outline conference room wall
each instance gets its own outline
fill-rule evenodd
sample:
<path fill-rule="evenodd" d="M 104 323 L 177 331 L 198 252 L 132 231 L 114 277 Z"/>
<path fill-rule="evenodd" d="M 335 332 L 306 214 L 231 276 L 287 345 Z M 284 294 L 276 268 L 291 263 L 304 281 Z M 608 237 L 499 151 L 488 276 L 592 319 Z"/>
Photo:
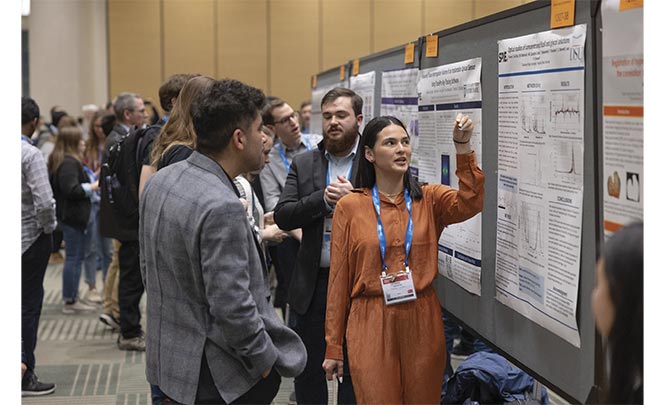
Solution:
<path fill-rule="evenodd" d="M 411 41 L 424 34 L 437 31 L 529 2 L 529 0 L 94 0 L 32 0 L 32 12 L 26 25 L 30 36 L 30 92 L 46 110 L 56 103 L 79 115 L 81 105 L 88 103 L 103 104 L 123 91 L 134 91 L 158 104 L 157 90 L 162 81 L 173 73 L 196 72 L 219 78 L 235 78 L 260 88 L 268 94 L 281 97 L 297 108 L 302 100 L 310 98 L 310 75 L 361 57 Z"/>

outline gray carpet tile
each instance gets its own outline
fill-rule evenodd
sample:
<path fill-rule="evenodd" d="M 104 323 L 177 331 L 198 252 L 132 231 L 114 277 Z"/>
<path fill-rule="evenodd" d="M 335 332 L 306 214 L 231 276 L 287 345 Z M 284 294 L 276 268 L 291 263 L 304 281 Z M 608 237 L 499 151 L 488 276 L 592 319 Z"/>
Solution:
<path fill-rule="evenodd" d="M 61 296 L 62 276 L 62 264 L 48 266 L 44 282 L 45 292 L 43 309 L 38 330 L 38 342 L 35 355 L 37 360 L 36 372 L 42 382 L 53 382 L 58 385 L 54 394 L 40 397 L 22 397 L 22 404 L 75 405 L 147 405 L 151 403 L 149 386 L 145 377 L 145 353 L 119 350 L 116 345 L 118 334 L 99 321 L 101 307 L 90 313 L 67 315 L 62 313 L 63 304 Z M 273 403 L 281 405 L 289 404 L 289 397 L 293 389 L 293 379 L 283 378 L 279 391 Z M 334 383 L 329 383 L 330 403 L 335 404 L 336 388 Z M 562 399 L 553 393 L 549 392 L 551 404 L 567 404 Z M 83 297 L 87 288 L 82 274 L 79 297 Z M 146 321 L 145 314 L 146 294 L 141 303 L 144 327 Z M 98 289 L 102 289 L 101 272 L 97 272 Z M 452 358 L 452 365 L 457 366 L 462 359 Z"/>
<path fill-rule="evenodd" d="M 38 330 L 38 341 L 35 355 L 37 360 L 36 373 L 41 381 L 57 383 L 57 388 L 53 394 L 39 397 L 22 397 L 22 404 L 81 405 L 95 404 L 100 405 L 151 405 L 150 389 L 145 376 L 145 353 L 119 350 L 116 345 L 118 334 L 98 320 L 102 310 L 100 305 L 94 312 L 70 315 L 62 314 L 63 304 L 61 295 L 62 277 L 62 264 L 48 266 L 44 282 L 45 293 L 42 313 Z M 288 399 L 293 387 L 293 380 L 284 378 L 274 404 L 289 404 Z M 79 296 L 83 297 L 88 288 L 82 274 Z M 141 304 L 143 327 L 146 323 L 145 313 L 146 295 Z M 101 272 L 97 272 L 97 288 L 102 290 Z"/>

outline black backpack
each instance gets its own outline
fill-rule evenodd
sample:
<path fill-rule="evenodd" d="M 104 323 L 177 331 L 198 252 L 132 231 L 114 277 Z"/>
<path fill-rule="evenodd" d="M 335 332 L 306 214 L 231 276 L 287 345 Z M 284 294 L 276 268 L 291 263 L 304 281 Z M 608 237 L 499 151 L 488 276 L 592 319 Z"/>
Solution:
<path fill-rule="evenodd" d="M 138 194 L 140 174 L 144 157 L 145 141 L 154 139 L 162 128 L 157 124 L 129 132 L 126 136 L 121 137 L 108 151 L 106 161 L 102 164 L 100 185 L 102 189 L 102 195 L 108 200 L 116 226 L 124 232 L 135 231 L 135 238 L 137 239 L 138 220 L 139 216 L 138 211 L 139 199 Z"/>

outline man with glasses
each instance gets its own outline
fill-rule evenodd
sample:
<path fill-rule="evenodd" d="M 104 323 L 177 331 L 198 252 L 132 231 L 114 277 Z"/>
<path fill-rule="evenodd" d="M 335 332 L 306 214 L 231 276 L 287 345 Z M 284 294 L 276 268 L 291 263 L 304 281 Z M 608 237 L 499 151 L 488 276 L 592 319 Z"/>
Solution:
<path fill-rule="evenodd" d="M 352 90 L 338 87 L 327 92 L 321 102 L 323 141 L 312 151 L 296 157 L 291 165 L 291 171 L 281 196 L 275 208 L 274 219 L 280 228 L 289 231 L 298 228 L 302 229 L 302 238 L 290 284 L 288 299 L 290 309 L 289 324 L 300 336 L 307 349 L 308 358 L 306 368 L 294 381 L 297 404 L 329 404 L 327 381 L 322 365 L 326 350 L 325 333 L 325 321 L 330 262 L 330 240 L 333 214 L 338 201 L 350 192 L 356 184 L 359 161 L 364 154 L 359 129 L 363 119 L 363 99 Z M 344 364 L 344 375 L 338 386 L 337 404 L 355 404 L 355 398 L 346 357 Z"/>
<path fill-rule="evenodd" d="M 125 92 L 117 96 L 113 103 L 113 107 L 117 118 L 117 123 L 106 139 L 105 155 L 110 147 L 131 130 L 144 125 L 146 117 L 146 111 L 143 100 L 139 95 L 133 93 Z"/>
<path fill-rule="evenodd" d="M 298 116 L 291 106 L 281 99 L 272 97 L 263 112 L 263 123 L 276 134 L 276 142 L 269 155 L 270 163 L 266 165 L 260 176 L 264 190 L 265 206 L 271 211 L 275 206 L 281 194 L 293 158 L 298 154 L 312 149 L 316 144 L 310 142 L 302 136 Z"/>
<path fill-rule="evenodd" d="M 291 163 L 296 155 L 316 148 L 316 143 L 311 142 L 301 134 L 298 115 L 289 104 L 277 97 L 269 97 L 262 113 L 263 123 L 276 134 L 275 142 L 268 157 L 269 161 L 260 174 L 260 179 L 263 192 L 266 210 L 272 212 L 280 197 L 290 168 Z M 275 293 L 274 306 L 282 309 L 283 315 L 286 309 L 288 285 L 294 265 L 299 245 L 299 232 L 295 232 L 278 245 L 269 247 L 269 252 L 275 269 L 278 284 Z"/>
<path fill-rule="evenodd" d="M 139 303 L 144 291 L 140 270 L 139 257 L 138 229 L 126 229 L 116 225 L 115 214 L 109 204 L 109 197 L 106 192 L 106 187 L 101 187 L 100 224 L 101 236 L 114 238 L 121 243 L 114 245 L 114 249 L 118 249 L 119 273 L 118 299 L 120 311 L 120 335 L 117 342 L 119 350 L 128 350 L 145 351 L 145 341 L 140 323 L 141 317 Z M 113 103 L 116 119 L 116 123 L 106 140 L 104 162 L 108 162 L 108 154 L 112 146 L 119 140 L 130 132 L 145 124 L 146 112 L 143 100 L 138 94 L 126 92 L 117 96 Z"/>

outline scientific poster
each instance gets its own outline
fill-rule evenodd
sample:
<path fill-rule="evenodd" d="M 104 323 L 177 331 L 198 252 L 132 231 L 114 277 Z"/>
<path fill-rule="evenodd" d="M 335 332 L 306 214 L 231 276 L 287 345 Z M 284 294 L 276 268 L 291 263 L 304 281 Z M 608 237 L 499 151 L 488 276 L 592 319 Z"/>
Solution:
<path fill-rule="evenodd" d="M 334 88 L 339 87 L 348 87 L 348 80 L 346 80 L 336 83 L 328 85 L 317 86 L 315 89 L 312 89 L 312 111 L 310 121 L 310 134 L 315 134 L 322 135 L 323 132 L 322 127 L 322 120 L 321 101 L 324 95 L 329 91 Z"/>
<path fill-rule="evenodd" d="M 602 51 L 603 125 L 603 201 L 604 229 L 606 238 L 624 225 L 643 218 L 643 76 L 644 70 L 643 59 L 643 12 L 643 6 L 620 10 L 621 0 L 604 0 L 601 6 L 602 14 Z"/>
<path fill-rule="evenodd" d="M 498 41 L 499 67 L 497 233 L 495 277 L 497 300 L 512 308 L 576 346 L 580 348 L 580 339 L 575 316 L 576 312 L 580 267 L 583 199 L 584 97 L 584 51 L 586 24 Z"/>
<path fill-rule="evenodd" d="M 481 57 L 419 71 L 417 84 L 419 137 L 418 142 L 418 175 L 420 181 L 447 185 L 458 190 L 458 178 L 455 174 L 456 170 L 456 155 L 453 140 L 453 126 L 458 113 L 469 115 L 475 125 L 471 142 L 480 167 L 482 159 L 482 129 Z M 473 294 L 481 295 L 481 213 L 464 222 L 448 226 L 444 231 L 439 241 L 439 256 L 438 261 L 439 273 Z"/>
<path fill-rule="evenodd" d="M 363 120 L 359 130 L 361 134 L 365 126 L 374 116 L 375 85 L 375 79 L 376 75 L 375 71 L 370 72 L 350 77 L 350 89 L 356 92 L 363 100 Z"/>
<path fill-rule="evenodd" d="M 411 138 L 412 153 L 411 162 L 411 166 L 412 174 L 417 175 L 418 159 L 417 155 L 419 134 L 418 131 L 418 103 L 417 90 L 418 68 L 405 69 L 386 71 L 382 73 L 380 116 L 390 115 L 394 116 L 401 120 L 405 126 Z"/>

